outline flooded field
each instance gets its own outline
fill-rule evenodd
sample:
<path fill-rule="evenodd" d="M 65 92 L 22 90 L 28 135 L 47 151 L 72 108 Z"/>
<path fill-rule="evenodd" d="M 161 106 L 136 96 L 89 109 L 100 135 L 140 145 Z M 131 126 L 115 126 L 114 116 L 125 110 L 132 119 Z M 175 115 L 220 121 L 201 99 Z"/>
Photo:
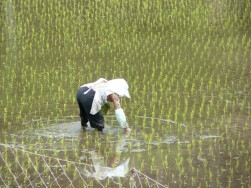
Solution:
<path fill-rule="evenodd" d="M 25 1 L 5 0 L 0 2 L 0 127 L 2 133 L 0 137 L 0 187 L 7 187 L 227 187 L 251 187 L 251 22 L 251 4 L 249 0 L 236 0 L 204 1 L 194 0 L 120 1 L 116 0 L 72 1 L 29 0 Z M 80 124 L 78 107 L 75 97 L 78 87 L 83 84 L 94 81 L 102 77 L 107 79 L 124 78 L 128 82 L 131 99 L 122 99 L 122 105 L 132 130 L 131 134 L 123 134 L 116 120 L 112 109 L 105 118 L 105 129 L 103 133 L 89 129 L 82 131 Z"/>

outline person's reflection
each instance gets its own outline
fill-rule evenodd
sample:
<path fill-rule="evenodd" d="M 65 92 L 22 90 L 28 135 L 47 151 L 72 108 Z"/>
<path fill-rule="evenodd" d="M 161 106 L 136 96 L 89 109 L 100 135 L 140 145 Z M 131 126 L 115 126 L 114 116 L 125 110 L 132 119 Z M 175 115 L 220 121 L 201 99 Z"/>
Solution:
<path fill-rule="evenodd" d="M 99 155 L 96 151 L 92 151 L 90 154 L 91 159 L 93 164 L 94 169 L 93 171 L 89 171 L 85 170 L 85 175 L 89 177 L 93 177 L 99 180 L 103 180 L 108 177 L 108 178 L 115 177 L 125 177 L 128 171 L 128 167 L 130 158 L 125 159 L 127 160 L 121 161 L 120 160 L 121 153 L 124 149 L 125 144 L 126 146 L 126 135 L 122 135 L 124 136 L 116 143 L 115 150 L 115 154 L 112 160 L 110 165 L 105 165 L 104 157 L 100 154 Z"/>

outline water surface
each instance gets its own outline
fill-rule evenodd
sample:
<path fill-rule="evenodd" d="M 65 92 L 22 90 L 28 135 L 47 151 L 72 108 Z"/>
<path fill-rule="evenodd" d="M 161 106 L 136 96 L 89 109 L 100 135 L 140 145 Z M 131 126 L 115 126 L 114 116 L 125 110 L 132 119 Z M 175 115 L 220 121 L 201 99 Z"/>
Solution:
<path fill-rule="evenodd" d="M 251 187 L 250 175 L 251 98 L 251 55 L 251 20 L 250 16 L 251 6 L 249 0 L 211 1 L 128 1 L 122 2 L 114 0 L 106 1 L 86 1 L 82 2 L 44 1 L 39 0 L 20 2 L 12 0 L 5 0 L 0 3 L 0 127 L 2 133 L 0 137 L 0 186 L 37 186 L 46 187 L 50 185 L 58 187 L 101 186 L 115 187 L 119 185 L 127 187 L 141 186 L 190 187 Z M 90 129 L 83 131 L 80 126 L 75 95 L 80 85 L 97 80 L 101 77 L 111 79 L 121 77 L 128 81 L 131 99 L 122 99 L 122 105 L 132 130 L 132 134 L 126 135 L 118 128 L 113 111 L 109 112 L 106 122 L 107 127 L 104 133 L 97 132 Z"/>

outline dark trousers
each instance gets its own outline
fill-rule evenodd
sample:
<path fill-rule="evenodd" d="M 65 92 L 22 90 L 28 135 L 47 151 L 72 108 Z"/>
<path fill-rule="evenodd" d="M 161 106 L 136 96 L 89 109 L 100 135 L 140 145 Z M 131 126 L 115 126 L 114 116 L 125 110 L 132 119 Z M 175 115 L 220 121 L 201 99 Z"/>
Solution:
<path fill-rule="evenodd" d="M 86 124 L 89 120 L 91 127 L 98 129 L 100 131 L 102 131 L 104 127 L 104 118 L 101 112 L 102 111 L 100 111 L 94 115 L 90 114 L 95 93 L 95 91 L 91 89 L 85 94 L 83 93 L 89 89 L 88 87 L 81 87 L 77 92 L 76 97 L 79 107 L 80 112 L 81 124 L 84 128 L 85 127 L 88 125 Z"/>

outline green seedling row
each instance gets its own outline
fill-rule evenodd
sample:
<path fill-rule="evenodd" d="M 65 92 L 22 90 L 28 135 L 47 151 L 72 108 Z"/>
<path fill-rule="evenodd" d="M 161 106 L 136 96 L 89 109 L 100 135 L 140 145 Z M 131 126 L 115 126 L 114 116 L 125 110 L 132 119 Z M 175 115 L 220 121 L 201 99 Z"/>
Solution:
<path fill-rule="evenodd" d="M 249 0 L 232 0 L 206 1 L 192 0 L 122 1 L 118 0 L 66 1 L 33 0 L 19 1 L 7 0 L 0 3 L 0 97 L 0 117 L 1 143 L 15 148 L 1 148 L 0 161 L 0 185 L 19 186 L 56 186 L 61 185 L 73 187 L 77 185 L 90 186 L 102 185 L 107 187 L 120 184 L 133 185 L 123 178 L 107 179 L 98 183 L 95 179 L 86 177 L 86 182 L 74 177 L 79 177 L 80 170 L 69 161 L 92 164 L 91 152 L 95 151 L 103 160 L 101 165 L 114 167 L 130 157 L 130 167 L 137 169 L 149 177 L 169 187 L 250 187 L 251 123 L 251 5 Z M 114 134 L 101 134 L 97 132 L 82 132 L 80 128 L 78 136 L 72 136 L 66 131 L 62 137 L 52 133 L 64 128 L 70 122 L 75 126 L 78 119 L 78 108 L 75 98 L 76 91 L 80 85 L 94 81 L 101 77 L 108 79 L 123 77 L 128 81 L 131 99 L 122 99 L 122 105 L 133 132 L 125 139 L 119 130 Z M 118 127 L 112 109 L 105 123 L 114 128 Z M 142 182 L 134 181 L 136 184 L 148 186 L 149 178 Z M 61 180 L 55 181 L 56 174 L 64 174 Z M 83 171 L 90 170 L 88 166 L 82 165 Z M 118 150 L 118 143 L 126 144 Z M 66 160 L 60 163 L 57 159 Z"/>

